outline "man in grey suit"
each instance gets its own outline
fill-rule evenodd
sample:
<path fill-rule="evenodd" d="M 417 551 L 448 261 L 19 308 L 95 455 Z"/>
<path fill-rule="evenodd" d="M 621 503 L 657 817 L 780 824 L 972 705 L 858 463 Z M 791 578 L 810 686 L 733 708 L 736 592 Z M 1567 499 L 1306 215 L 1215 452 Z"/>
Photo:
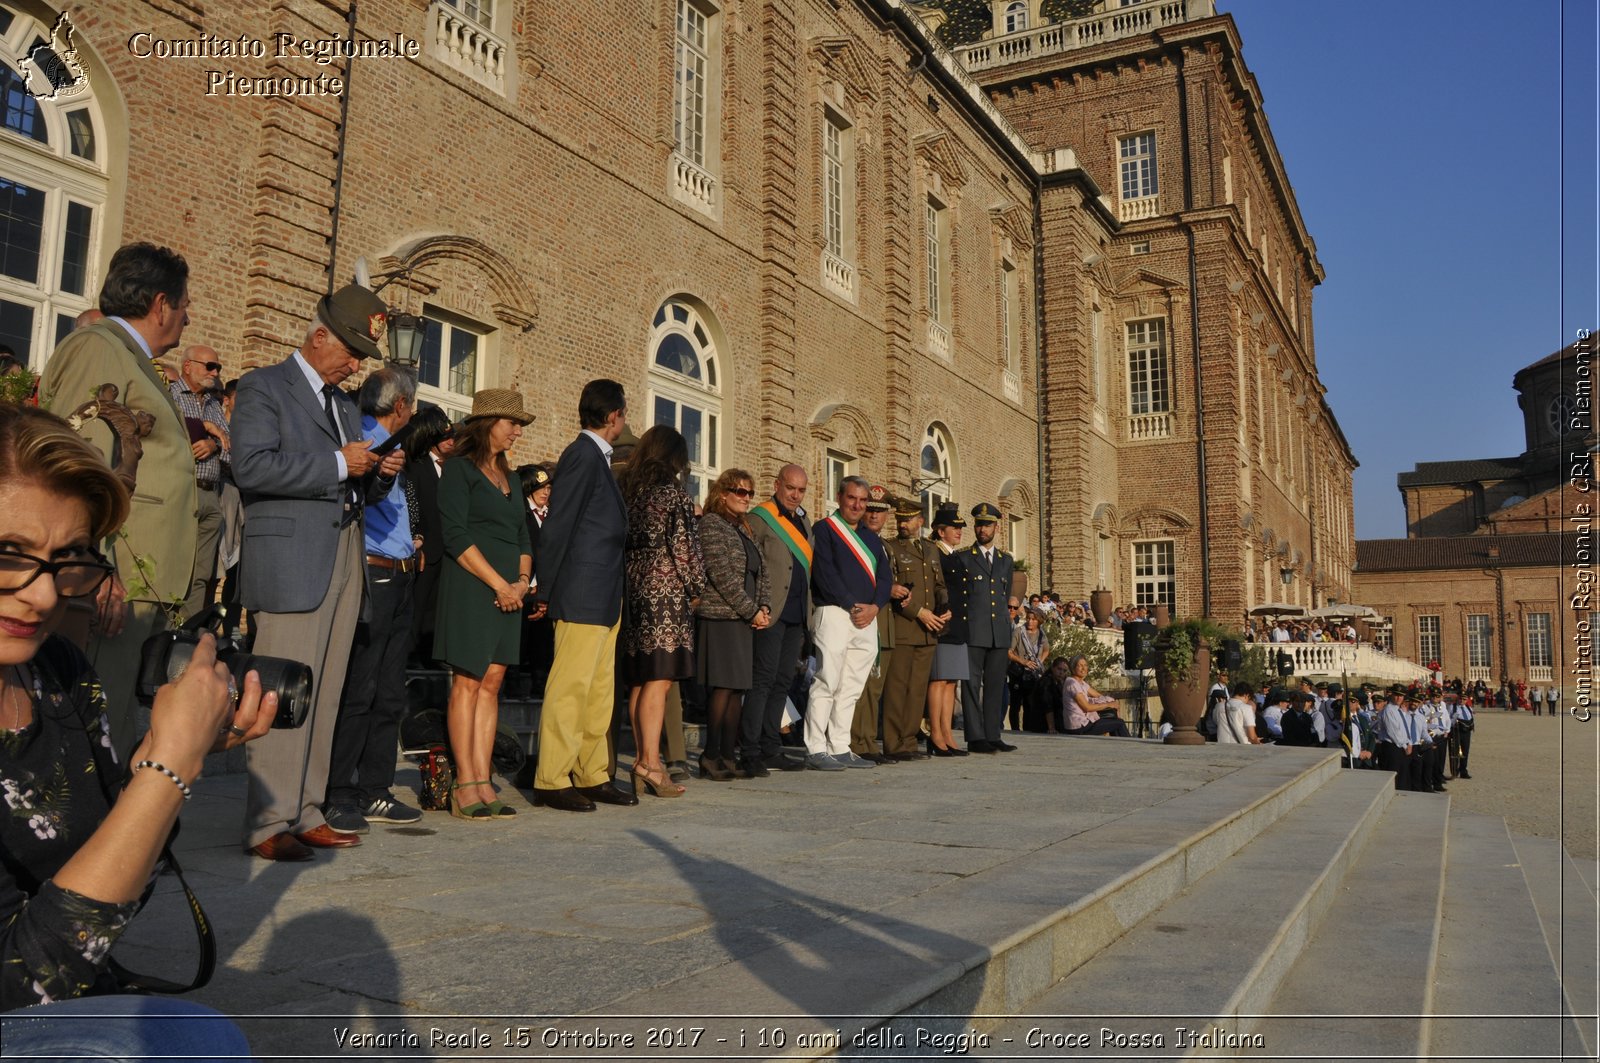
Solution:
<path fill-rule="evenodd" d="M 972 508 L 976 543 L 958 555 L 968 571 L 968 640 L 970 671 L 963 693 L 963 723 L 968 751 L 979 753 L 1010 751 L 1017 748 L 1001 740 L 1008 655 L 1013 633 L 1008 604 L 1013 571 L 1012 556 L 993 545 L 1000 513 L 991 503 L 980 503 Z"/>
<path fill-rule="evenodd" d="M 555 630 L 554 657 L 546 684 L 540 723 L 538 764 L 534 784 L 533 804 L 569 811 L 593 811 L 596 803 L 637 805 L 637 798 L 616 788 L 610 778 L 606 740 L 615 700 L 615 649 L 624 592 L 623 554 L 628 525 L 625 503 L 611 471 L 611 450 L 626 428 L 626 400 L 622 384 L 601 378 L 584 385 L 579 404 L 580 435 L 562 453 L 555 473 L 548 518 L 541 529 L 534 603 L 547 605 Z"/>
<path fill-rule="evenodd" d="M 233 426 L 233 470 L 246 511 L 242 603 L 257 617 L 256 653 L 302 661 L 313 673 L 312 708 L 302 728 L 275 729 L 249 747 L 244 847 L 269 860 L 310 860 L 312 847 L 335 848 L 360 844 L 359 836 L 332 831 L 323 815 L 332 743 L 351 642 L 365 602 L 365 567 L 362 515 L 364 502 L 386 495 L 405 460 L 398 448 L 380 459 L 363 438 L 357 410 L 337 385 L 356 371 L 362 358 L 381 358 L 377 344 L 386 328 L 385 306 L 372 292 L 353 284 L 321 300 L 301 348 L 279 364 L 255 370 L 241 377 Z"/>

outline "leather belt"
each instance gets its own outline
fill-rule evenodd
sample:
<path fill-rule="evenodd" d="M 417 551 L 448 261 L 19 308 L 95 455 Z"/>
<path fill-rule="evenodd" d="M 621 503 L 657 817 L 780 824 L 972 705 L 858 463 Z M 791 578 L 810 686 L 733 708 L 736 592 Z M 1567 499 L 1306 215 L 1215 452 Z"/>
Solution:
<path fill-rule="evenodd" d="M 405 573 L 417 571 L 418 562 L 416 558 L 400 559 L 394 559 L 379 555 L 368 554 L 366 558 L 367 564 L 372 567 Z"/>

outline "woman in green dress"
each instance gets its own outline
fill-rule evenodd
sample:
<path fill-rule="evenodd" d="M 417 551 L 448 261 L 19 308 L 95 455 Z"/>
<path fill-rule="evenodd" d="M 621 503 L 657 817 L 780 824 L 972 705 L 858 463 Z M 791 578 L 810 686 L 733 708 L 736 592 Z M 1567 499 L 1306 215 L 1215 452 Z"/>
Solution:
<path fill-rule="evenodd" d="M 521 395 L 510 389 L 486 389 L 476 393 L 471 413 L 456 434 L 455 452 L 445 463 L 437 491 L 446 559 L 440 579 L 434 654 L 453 669 L 447 722 L 457 781 L 452 794 L 451 812 L 459 818 L 478 820 L 514 815 L 514 809 L 497 799 L 491 781 L 491 756 L 499 718 L 499 694 L 507 666 L 518 664 L 522 602 L 530 587 L 532 564 L 522 496 L 505 456 L 533 417 L 525 412 Z"/>

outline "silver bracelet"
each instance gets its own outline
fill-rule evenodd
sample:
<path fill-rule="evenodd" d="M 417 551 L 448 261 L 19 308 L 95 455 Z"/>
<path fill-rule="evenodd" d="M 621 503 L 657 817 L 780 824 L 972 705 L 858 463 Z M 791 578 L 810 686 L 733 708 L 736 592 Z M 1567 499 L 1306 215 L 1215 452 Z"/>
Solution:
<path fill-rule="evenodd" d="M 146 759 L 135 764 L 133 770 L 135 774 L 141 769 L 150 768 L 166 776 L 179 788 L 185 801 L 189 800 L 192 796 L 192 789 L 177 774 L 161 763 Z"/>

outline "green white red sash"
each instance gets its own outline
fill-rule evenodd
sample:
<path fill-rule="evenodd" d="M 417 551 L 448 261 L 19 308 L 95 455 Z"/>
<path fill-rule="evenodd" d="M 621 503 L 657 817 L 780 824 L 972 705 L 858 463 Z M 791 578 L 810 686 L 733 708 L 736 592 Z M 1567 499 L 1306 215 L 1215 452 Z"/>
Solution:
<path fill-rule="evenodd" d="M 809 574 L 812 565 L 813 551 L 811 544 L 797 526 L 780 512 L 774 502 L 770 499 L 753 507 L 751 512 L 765 523 L 778 537 Z"/>
<path fill-rule="evenodd" d="M 875 556 L 852 528 L 836 514 L 827 519 L 827 523 L 831 525 L 861 565 L 875 587 L 877 578 Z"/>

